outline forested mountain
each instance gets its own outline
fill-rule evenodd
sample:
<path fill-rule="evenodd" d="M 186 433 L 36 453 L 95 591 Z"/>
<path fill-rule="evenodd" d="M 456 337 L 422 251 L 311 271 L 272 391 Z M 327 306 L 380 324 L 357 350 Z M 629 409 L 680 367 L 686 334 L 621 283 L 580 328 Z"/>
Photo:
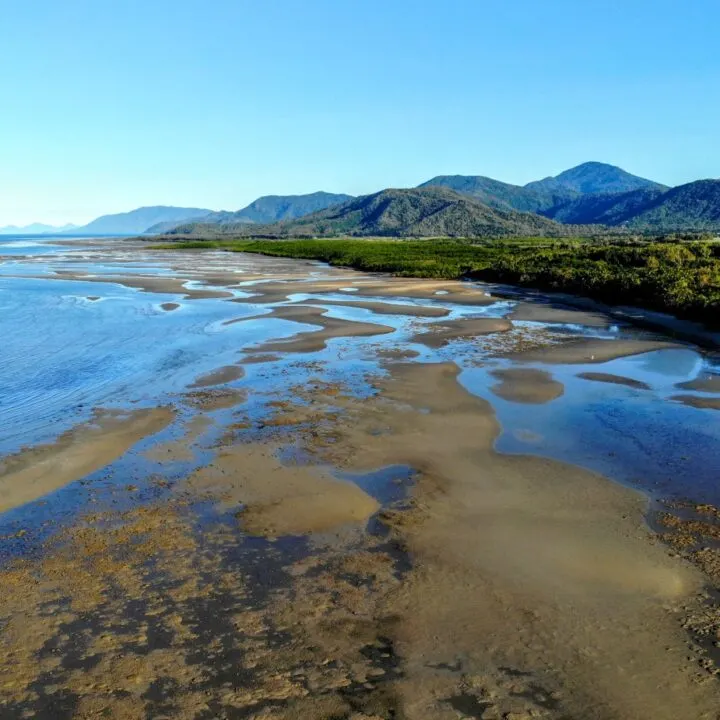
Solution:
<path fill-rule="evenodd" d="M 576 191 L 561 188 L 549 190 L 543 189 L 532 189 L 503 182 L 482 176 L 445 175 L 435 177 L 423 183 L 418 187 L 446 187 L 461 193 L 469 195 L 492 207 L 503 209 L 512 209 L 524 212 L 539 212 L 556 206 L 580 196 Z"/>
<path fill-rule="evenodd" d="M 634 229 L 665 232 L 670 231 L 690 231 L 720 230 L 720 180 L 707 179 L 694 182 L 676 187 L 660 195 L 640 209 L 623 223 L 627 226 Z"/>
<path fill-rule="evenodd" d="M 284 196 L 262 196 L 243 209 L 221 220 L 221 222 L 234 222 L 241 221 L 266 224 L 298 218 L 353 199 L 351 195 L 329 193 L 320 191 L 311 194 Z"/>
<path fill-rule="evenodd" d="M 659 197 L 664 194 L 664 190 L 653 188 L 635 190 L 625 193 L 593 194 L 583 195 L 573 200 L 561 203 L 546 210 L 540 213 L 561 223 L 583 224 L 604 224 L 612 226 L 616 226 L 626 222 L 644 209 Z"/>
<path fill-rule="evenodd" d="M 73 233 L 84 234 L 116 234 L 121 235 L 128 234 L 141 234 L 159 223 L 174 223 L 205 216 L 212 211 L 207 209 L 161 206 L 150 206 L 123 213 L 106 215 L 98 218 L 87 225 L 72 230 Z"/>
<path fill-rule="evenodd" d="M 344 194 L 334 194 L 321 191 L 309 194 L 282 196 L 276 195 L 260 197 L 244 208 L 238 211 L 228 211 L 210 212 L 202 217 L 194 217 L 190 219 L 194 222 L 227 224 L 232 223 L 249 223 L 268 224 L 280 221 L 298 218 L 350 200 L 352 196 Z M 165 222 L 149 228 L 148 233 L 161 233 L 170 231 L 180 223 L 176 222 L 171 223 Z M 183 218 L 183 225 L 189 218 Z"/>
<path fill-rule="evenodd" d="M 702 180 L 672 189 L 604 163 L 588 162 L 546 179 L 519 186 L 482 176 L 448 175 L 436 176 L 414 189 L 387 190 L 358 198 L 325 192 L 287 196 L 276 195 L 262 196 L 241 210 L 214 212 L 202 208 L 144 207 L 131 212 L 104 216 L 71 232 L 81 234 L 122 234 L 173 233 L 207 237 L 219 234 L 278 236 L 307 235 L 451 236 L 566 235 L 572 231 L 567 226 L 590 225 L 629 230 L 639 232 L 720 231 L 720 180 Z"/>
<path fill-rule="evenodd" d="M 354 236 L 410 236 L 425 237 L 438 236 L 459 237 L 531 235 L 563 236 L 571 233 L 570 228 L 535 214 L 492 208 L 475 199 L 440 186 L 412 189 L 390 189 L 355 199 L 299 219 L 261 226 L 236 223 L 219 225 L 197 224 L 184 225 L 175 229 L 174 234 L 202 236 L 221 234 L 244 235 L 260 235 L 276 237 L 349 235 Z"/>
<path fill-rule="evenodd" d="M 663 185 L 631 174 L 616 166 L 597 162 L 586 162 L 563 172 L 556 176 L 528 183 L 524 188 L 533 190 L 554 191 L 568 190 L 583 194 L 606 193 L 619 193 L 648 188 L 667 189 Z"/>

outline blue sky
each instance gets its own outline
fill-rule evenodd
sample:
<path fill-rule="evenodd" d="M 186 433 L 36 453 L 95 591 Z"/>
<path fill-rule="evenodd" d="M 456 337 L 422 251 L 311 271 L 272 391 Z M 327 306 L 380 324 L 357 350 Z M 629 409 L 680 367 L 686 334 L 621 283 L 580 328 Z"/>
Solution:
<path fill-rule="evenodd" d="M 360 195 L 390 186 L 413 186 L 437 173 L 481 174 L 523 184 L 587 160 L 602 160 L 671 185 L 720 174 L 720 54 L 717 50 L 720 2 L 709 0 L 391 0 L 0 0 L 0 223 L 87 221 L 98 215 L 156 203 L 236 210 L 263 193 L 303 193 L 321 189 Z"/>

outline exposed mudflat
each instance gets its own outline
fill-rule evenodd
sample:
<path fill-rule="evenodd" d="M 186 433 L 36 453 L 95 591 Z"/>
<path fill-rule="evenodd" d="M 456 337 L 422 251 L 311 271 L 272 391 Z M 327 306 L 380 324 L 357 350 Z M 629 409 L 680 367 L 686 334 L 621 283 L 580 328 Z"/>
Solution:
<path fill-rule="evenodd" d="M 513 359 L 519 362 L 541 362 L 551 364 L 571 364 L 602 363 L 615 359 L 660 350 L 683 347 L 675 343 L 659 340 L 646 340 L 628 339 L 616 340 L 594 339 L 574 340 L 553 346 L 540 348 L 515 355 Z"/>
<path fill-rule="evenodd" d="M 720 374 L 708 374 L 699 377 L 693 380 L 678 384 L 677 387 L 686 390 L 691 390 L 710 393 L 720 394 Z"/>
<path fill-rule="evenodd" d="M 4 511 L 42 497 L 53 491 L 108 465 L 143 438 L 156 433 L 168 426 L 174 418 L 174 412 L 169 408 L 160 408 L 130 411 L 102 409 L 95 412 L 91 421 L 64 433 L 53 443 L 31 447 L 0 459 L 0 511 Z"/>
<path fill-rule="evenodd" d="M 0 290 L 25 289 L 21 304 L 0 307 L 18 322 L 5 331 L 7 360 L 0 369 L 0 386 L 13 427 L 0 440 L 0 588 L 0 717 L 5 718 L 325 719 L 512 720 L 717 720 L 720 700 L 716 645 L 720 642 L 720 506 L 715 469 L 720 461 L 720 430 L 716 421 L 717 359 L 698 350 L 569 308 L 495 301 L 480 284 L 381 278 L 307 263 L 218 252 L 151 252 L 140 245 L 97 243 L 0 266 Z M 41 349 L 30 383 L 21 372 L 33 302 Z M 108 291 L 89 302 L 87 281 Z"/>
<path fill-rule="evenodd" d="M 613 373 L 589 372 L 578 373 L 578 377 L 586 380 L 621 385 L 637 389 L 650 389 L 650 386 L 646 383 L 641 381 L 612 374 Z"/>
<path fill-rule="evenodd" d="M 514 369 L 497 370 L 492 373 L 501 382 L 491 387 L 491 391 L 496 395 L 507 400 L 529 404 L 543 404 L 551 401 L 563 395 L 565 386 L 553 379 L 551 374 L 545 371 L 529 369 L 516 368 Z"/>
<path fill-rule="evenodd" d="M 413 337 L 414 341 L 426 345 L 431 348 L 440 348 L 455 340 L 473 338 L 483 335 L 508 331 L 512 328 L 512 323 L 504 318 L 493 318 L 481 317 L 479 318 L 466 318 L 434 323 L 426 328 L 423 332 L 418 333 Z"/>

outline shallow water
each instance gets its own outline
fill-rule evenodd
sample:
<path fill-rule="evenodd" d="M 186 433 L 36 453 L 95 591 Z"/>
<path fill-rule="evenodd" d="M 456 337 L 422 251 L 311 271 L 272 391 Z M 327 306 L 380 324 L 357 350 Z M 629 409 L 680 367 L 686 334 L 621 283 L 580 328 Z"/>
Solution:
<path fill-rule="evenodd" d="M 96 406 L 129 407 L 175 403 L 178 396 L 199 376 L 225 365 L 237 364 L 253 346 L 318 328 L 276 318 L 263 318 L 274 306 L 261 303 L 236 303 L 220 298 L 184 300 L 182 294 L 146 292 L 118 284 L 67 279 L 54 272 L 165 277 L 180 273 L 190 287 L 202 287 L 202 273 L 236 273 L 239 282 L 257 269 L 258 257 L 210 253 L 187 257 L 106 243 L 100 248 L 2 240 L 4 249 L 13 246 L 13 256 L 0 263 L 0 413 L 0 454 L 12 453 L 25 446 L 49 441 L 89 417 Z M 662 496 L 682 496 L 705 502 L 720 503 L 720 488 L 715 471 L 720 465 L 720 412 L 683 405 L 671 398 L 682 393 L 676 386 L 718 367 L 696 347 L 664 350 L 594 364 L 522 364 L 546 371 L 565 388 L 562 396 L 540 405 L 503 400 L 493 392 L 493 370 L 514 367 L 515 363 L 487 350 L 485 339 L 459 340 L 436 350 L 412 342 L 413 335 L 429 324 L 466 317 L 504 318 L 515 305 L 506 299 L 484 306 L 452 305 L 442 294 L 431 300 L 398 297 L 378 298 L 389 304 L 443 306 L 451 311 L 445 319 L 380 314 L 368 309 L 338 306 L 323 301 L 373 300 L 346 291 L 358 289 L 357 277 L 347 272 L 347 285 L 324 295 L 297 293 L 281 304 L 300 301 L 326 308 L 328 317 L 392 326 L 394 333 L 366 338 L 336 338 L 322 351 L 304 354 L 280 353 L 276 362 L 245 365 L 246 376 L 230 385 L 252 390 L 244 410 L 251 416 L 263 408 L 264 394 L 320 377 L 327 382 L 342 382 L 357 393 L 370 392 L 366 378 L 384 372 L 374 351 L 398 346 L 418 352 L 415 362 L 454 360 L 462 367 L 462 385 L 493 404 L 503 429 L 496 446 L 500 452 L 538 454 L 588 467 L 611 478 Z M 648 334 L 612 323 L 605 328 L 515 322 L 517 328 L 550 330 L 558 337 L 631 338 Z M 646 383 L 648 390 L 578 378 L 581 372 L 605 372 Z M 329 270 L 315 263 L 276 261 L 284 272 L 297 268 L 297 277 L 322 278 Z M 134 476 L 156 470 L 139 452 L 152 442 L 147 440 L 114 467 L 130 462 Z M 62 507 L 77 507 L 77 498 L 67 489 L 55 493 Z M 239 298 L 253 291 L 252 284 L 232 289 Z M 166 303 L 177 303 L 177 310 L 162 309 Z M 13 513 L 27 519 L 28 508 Z M 378 496 L 389 490 L 375 487 Z"/>
<path fill-rule="evenodd" d="M 497 381 L 488 375 L 489 368 L 468 368 L 461 374 L 461 382 L 469 389 L 492 403 L 504 429 L 495 446 L 500 452 L 535 454 L 558 459 L 591 469 L 611 478 L 659 496 L 685 497 L 714 504 L 720 503 L 720 483 L 716 471 L 720 466 L 720 413 L 715 410 L 699 410 L 670 399 L 680 393 L 676 385 L 696 377 L 713 366 L 697 350 L 675 349 L 616 359 L 602 364 L 546 365 L 538 363 L 531 366 L 546 371 L 564 386 L 564 395 L 544 404 L 526 404 L 507 401 L 495 395 L 490 388 Z M 581 373 L 598 371 L 644 382 L 650 389 L 638 389 L 618 384 L 592 381 L 577 377 Z"/>

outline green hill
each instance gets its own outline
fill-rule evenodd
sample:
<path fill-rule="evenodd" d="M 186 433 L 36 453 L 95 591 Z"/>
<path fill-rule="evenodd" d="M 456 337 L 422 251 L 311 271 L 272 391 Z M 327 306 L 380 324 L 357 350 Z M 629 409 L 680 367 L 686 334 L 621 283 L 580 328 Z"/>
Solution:
<path fill-rule="evenodd" d="M 248 223 L 267 224 L 298 218 L 324 209 L 331 206 L 340 204 L 352 199 L 351 195 L 322 192 L 316 192 L 311 194 L 283 196 L 276 195 L 260 197 L 244 208 L 238 211 L 229 211 L 209 212 L 201 216 L 186 218 L 179 222 L 163 222 L 149 228 L 147 232 L 157 234 L 170 232 L 181 223 L 226 224 Z"/>
<path fill-rule="evenodd" d="M 612 226 L 621 225 L 643 210 L 666 192 L 656 188 L 649 188 L 631 191 L 626 193 L 598 194 L 583 195 L 571 201 L 561 203 L 547 210 L 540 213 L 561 223 L 583 224 L 602 224 Z"/>
<path fill-rule="evenodd" d="M 497 237 L 523 235 L 561 236 L 570 234 L 572 229 L 535 214 L 492 208 L 470 197 L 439 186 L 413 189 L 388 189 L 372 195 L 361 197 L 296 220 L 266 225 L 249 225 L 245 223 L 231 223 L 219 225 L 193 223 L 176 228 L 174 234 L 208 237 L 225 235 L 283 237 L 337 236 L 462 237 Z"/>
<path fill-rule="evenodd" d="M 707 179 L 697 181 L 674 188 L 660 195 L 633 214 L 623 224 L 630 228 L 664 232 L 671 231 L 720 231 L 720 180 Z"/>
<path fill-rule="evenodd" d="M 554 189 L 532 189 L 503 182 L 482 176 L 445 175 L 435 177 L 423 183 L 417 187 L 445 187 L 473 197 L 492 207 L 505 210 L 512 209 L 523 212 L 540 212 L 574 199 L 580 195 L 576 191 L 562 188 Z"/>
<path fill-rule="evenodd" d="M 353 199 L 351 195 L 329 193 L 320 191 L 311 194 L 282 196 L 278 195 L 262 196 L 241 210 L 234 212 L 223 211 L 211 213 L 197 222 L 226 224 L 243 223 L 270 224 L 286 220 L 296 219 L 344 202 Z"/>
<path fill-rule="evenodd" d="M 563 172 L 556 176 L 529 183 L 524 187 L 531 190 L 556 192 L 563 191 L 572 191 L 583 194 L 608 193 L 621 193 L 650 188 L 665 189 L 663 185 L 631 174 L 616 166 L 597 162 L 586 162 Z"/>

